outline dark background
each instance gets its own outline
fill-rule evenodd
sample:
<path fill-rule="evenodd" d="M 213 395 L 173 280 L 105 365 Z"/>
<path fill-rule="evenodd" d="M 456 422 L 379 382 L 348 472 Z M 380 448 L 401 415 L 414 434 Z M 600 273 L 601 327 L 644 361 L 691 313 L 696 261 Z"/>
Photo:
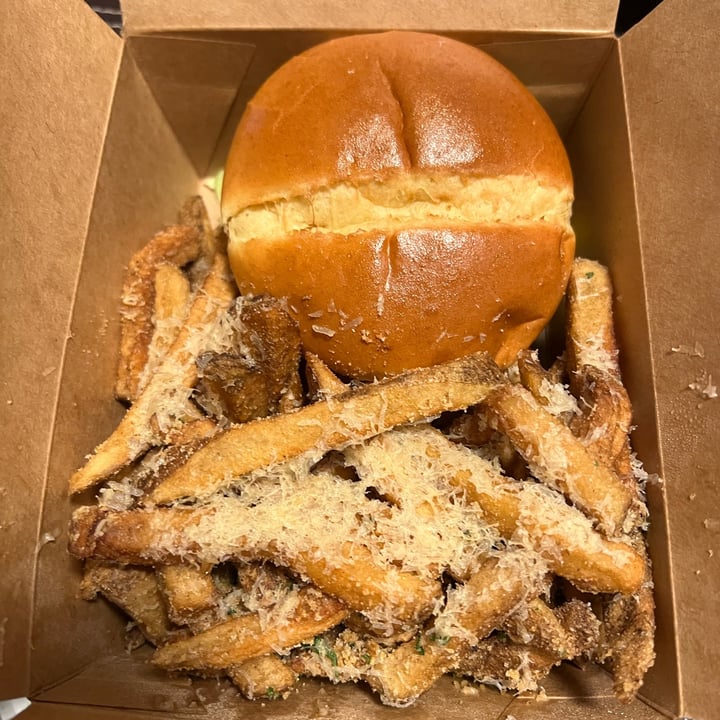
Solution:
<path fill-rule="evenodd" d="M 621 35 L 659 4 L 663 0 L 621 0 L 616 25 L 616 33 Z M 114 29 L 119 32 L 121 28 L 121 15 L 119 7 L 119 0 L 87 0 L 93 9 Z"/>

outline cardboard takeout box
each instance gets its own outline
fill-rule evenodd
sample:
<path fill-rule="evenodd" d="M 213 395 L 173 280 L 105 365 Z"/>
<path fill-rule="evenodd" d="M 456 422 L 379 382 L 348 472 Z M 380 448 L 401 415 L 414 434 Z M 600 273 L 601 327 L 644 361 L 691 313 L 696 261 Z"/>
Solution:
<path fill-rule="evenodd" d="M 0 482 L 0 697 L 32 696 L 28 718 L 232 717 L 392 717 L 589 718 L 718 717 L 716 671 L 720 666 L 720 503 L 712 488 L 720 467 L 720 399 L 713 399 L 712 384 L 720 377 L 719 292 L 714 270 L 720 178 L 716 156 L 720 138 L 719 21 L 711 3 L 668 0 L 619 40 L 612 34 L 617 0 L 456 3 L 290 2 L 126 0 L 124 39 L 112 34 L 81 0 L 52 4 L 11 0 L 0 7 L 2 50 L 0 183 L 2 215 L 2 478 Z M 635 406 L 635 445 L 648 470 L 664 478 L 649 488 L 652 522 L 650 534 L 658 607 L 657 660 L 638 700 L 625 707 L 613 699 L 605 672 L 567 668 L 546 682 L 547 702 L 514 698 L 489 688 L 464 696 L 445 680 L 407 711 L 384 709 L 363 688 L 308 685 L 282 703 L 248 703 L 222 684 L 169 678 L 151 668 L 142 652 L 127 656 L 122 646 L 122 618 L 105 603 L 78 600 L 79 565 L 67 555 L 68 478 L 87 452 L 110 432 L 123 412 L 111 395 L 118 340 L 118 302 L 123 270 L 133 252 L 173 216 L 200 179 L 218 169 L 242 104 L 268 73 L 297 51 L 341 33 L 392 28 L 432 29 L 478 45 L 510 67 L 533 90 L 555 120 L 567 144 L 576 177 L 575 223 L 580 252 L 609 263 L 615 283 L 623 372 Z"/>

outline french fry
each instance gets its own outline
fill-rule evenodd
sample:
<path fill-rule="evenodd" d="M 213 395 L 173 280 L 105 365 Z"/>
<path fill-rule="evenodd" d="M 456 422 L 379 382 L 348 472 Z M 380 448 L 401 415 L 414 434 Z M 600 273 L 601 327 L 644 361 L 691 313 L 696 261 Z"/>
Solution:
<path fill-rule="evenodd" d="M 171 264 L 180 267 L 197 259 L 201 251 L 201 237 L 196 228 L 184 225 L 173 225 L 155 235 L 152 240 L 133 256 L 129 264 L 122 293 L 120 357 L 117 374 L 115 392 L 117 398 L 133 402 L 137 397 L 140 378 L 148 359 L 148 351 L 153 332 L 153 314 L 155 295 L 154 279 L 160 265 Z"/>
<path fill-rule="evenodd" d="M 645 674 L 655 661 L 654 637 L 655 633 L 655 606 L 649 564 L 646 582 L 640 590 L 632 594 L 614 596 L 603 606 L 602 635 L 597 659 L 607 663 L 613 676 L 613 686 L 616 696 L 625 701 L 631 700 L 642 685 Z"/>
<path fill-rule="evenodd" d="M 169 618 L 178 625 L 187 625 L 197 614 L 210 609 L 217 605 L 218 597 L 209 569 L 187 565 L 161 565 L 156 570 L 159 586 L 165 599 Z"/>
<path fill-rule="evenodd" d="M 354 467 L 362 480 L 382 495 L 384 499 L 400 509 L 404 518 L 405 534 L 409 542 L 424 545 L 427 562 L 426 571 L 438 577 L 447 570 L 456 577 L 466 577 L 478 552 L 487 550 L 499 539 L 494 529 L 487 526 L 479 514 L 468 512 L 444 478 L 427 471 L 426 445 L 416 441 L 419 425 L 412 428 L 398 428 L 348 447 L 344 451 L 345 460 Z M 318 390 L 327 398 L 346 391 L 346 386 L 316 356 L 309 356 L 306 361 Z"/>
<path fill-rule="evenodd" d="M 199 672 L 218 671 L 241 664 L 247 660 L 268 654 L 279 648 L 288 650 L 298 644 L 307 641 L 341 622 L 347 613 L 346 607 L 338 600 L 325 596 L 310 587 L 299 590 L 286 607 L 278 608 L 276 614 L 262 621 L 258 613 L 253 613 L 233 618 L 217 625 L 202 633 L 167 644 L 155 652 L 152 662 L 157 666 L 172 670 L 187 670 Z"/>
<path fill-rule="evenodd" d="M 518 371 L 521 383 L 532 395 L 538 403 L 544 407 L 552 414 L 566 422 L 576 416 L 579 412 L 576 399 L 559 380 L 554 370 L 545 370 L 540 363 L 535 352 L 526 350 L 520 352 L 517 359 Z"/>
<path fill-rule="evenodd" d="M 578 587 L 591 592 L 635 591 L 642 583 L 644 572 L 642 556 L 628 543 L 618 539 L 609 539 L 593 529 L 591 521 L 578 510 L 567 505 L 561 496 L 534 483 L 515 482 L 502 475 L 494 464 L 466 448 L 454 444 L 438 431 L 428 427 L 416 427 L 380 435 L 363 448 L 364 462 L 378 475 L 391 478 L 400 489 L 406 483 L 411 486 L 418 471 L 412 458 L 422 459 L 427 471 L 463 492 L 469 502 L 477 503 L 486 521 L 495 526 L 503 537 L 520 540 L 541 553 L 555 573 L 569 579 Z M 401 462 L 388 462 L 388 458 L 404 458 Z"/>
<path fill-rule="evenodd" d="M 488 559 L 466 583 L 448 591 L 446 605 L 435 619 L 433 626 L 420 634 L 412 641 L 405 643 L 390 651 L 379 655 L 368 675 L 369 684 L 380 694 L 383 703 L 395 706 L 404 706 L 413 702 L 443 674 L 456 667 L 469 650 L 503 621 L 530 593 L 537 592 L 543 579 L 544 569 L 521 551 L 507 552 L 500 558 Z"/>
<path fill-rule="evenodd" d="M 520 386 L 506 385 L 489 394 L 484 401 L 498 429 L 505 433 L 530 466 L 532 474 L 550 487 L 563 493 L 577 506 L 597 521 L 611 535 L 621 531 L 632 500 L 632 494 L 618 476 L 605 466 L 597 462 L 566 426 L 537 403 L 529 392 Z"/>
<path fill-rule="evenodd" d="M 135 395 L 142 392 L 176 338 L 186 314 L 191 295 L 190 282 L 179 267 L 169 264 L 163 264 L 156 269 L 154 284 L 153 332 L 147 349 L 147 359 L 138 379 Z"/>
<path fill-rule="evenodd" d="M 633 503 L 626 529 L 632 534 L 634 542 L 645 563 L 645 574 L 642 586 L 633 592 L 613 595 L 602 606 L 602 640 L 598 658 L 607 662 L 613 676 L 614 692 L 623 700 L 630 700 L 640 687 L 647 669 L 654 663 L 655 609 L 650 561 L 640 529 L 648 515 L 642 493 L 634 476 L 629 438 L 632 412 L 630 400 L 621 380 L 618 349 L 615 337 L 612 306 L 613 287 L 608 270 L 598 263 L 580 259 L 575 261 L 570 280 L 568 299 L 567 351 L 571 382 L 574 392 L 584 400 L 585 413 L 570 426 L 598 460 L 610 464 L 622 479 L 631 494 Z"/>
<path fill-rule="evenodd" d="M 543 649 L 510 641 L 506 638 L 493 636 L 482 641 L 459 660 L 455 672 L 461 675 L 470 677 L 478 682 L 496 685 L 505 691 L 524 692 L 537 692 L 539 682 L 545 678 L 554 667 L 566 659 L 573 659 L 556 655 Z"/>
<path fill-rule="evenodd" d="M 572 391 L 578 394 L 578 371 L 584 366 L 596 367 L 619 377 L 618 350 L 612 319 L 613 289 L 608 269 L 598 262 L 578 257 L 573 263 L 568 286 L 567 301 L 566 349 L 568 374 Z"/>
<path fill-rule="evenodd" d="M 88 562 L 85 568 L 81 585 L 81 594 L 84 599 L 92 600 L 99 593 L 126 612 L 138 626 L 147 640 L 157 646 L 162 645 L 183 632 L 172 625 L 168 615 L 153 571 L 149 568 L 120 566 L 94 562 Z"/>
<path fill-rule="evenodd" d="M 73 516 L 70 549 L 78 558 L 94 557 L 135 564 L 168 564 L 183 558 L 213 565 L 229 559 L 245 560 L 270 559 L 308 578 L 322 591 L 340 598 L 351 608 L 381 618 L 392 618 L 398 622 L 416 622 L 430 613 L 440 594 L 439 583 L 434 578 L 398 568 L 395 563 L 394 547 L 387 538 L 380 539 L 373 530 L 379 522 L 392 523 L 392 518 L 377 518 L 391 512 L 382 503 L 365 499 L 363 488 L 330 476 L 305 475 L 293 486 L 275 486 L 265 499 L 250 507 L 241 498 L 216 497 L 201 506 L 145 509 L 109 514 L 91 505 L 78 509 Z M 330 496 L 334 499 L 326 508 L 316 498 Z M 401 542 L 395 546 L 400 553 L 406 549 Z M 344 510 L 339 517 L 333 509 L 339 506 Z"/>
<path fill-rule="evenodd" d="M 480 353 L 431 368 L 419 370 L 344 393 L 336 398 L 328 398 L 297 410 L 233 427 L 216 437 L 152 492 L 151 499 L 157 504 L 168 503 L 183 497 L 203 498 L 229 484 L 229 479 L 306 454 L 318 461 L 328 450 L 341 448 L 385 431 L 399 424 L 410 423 L 450 410 L 465 408 L 480 401 L 502 381 L 498 369 L 486 354 Z"/>
<path fill-rule="evenodd" d="M 251 700 L 264 697 L 270 699 L 281 697 L 297 683 L 297 673 L 276 654 L 269 654 L 245 660 L 242 664 L 232 666 L 226 670 L 229 677 L 245 697 Z"/>
<path fill-rule="evenodd" d="M 507 618 L 502 627 L 512 641 L 520 645 L 530 645 L 557 659 L 572 659 L 582 655 L 592 656 L 598 643 L 600 631 L 600 622 L 593 612 L 589 604 L 576 599 L 571 600 L 556 608 L 550 608 L 542 598 L 533 598 Z"/>
<path fill-rule="evenodd" d="M 130 463 L 152 446 L 161 443 L 151 429 L 151 422 L 160 408 L 167 413 L 167 407 L 177 407 L 180 414 L 184 412 L 184 399 L 196 380 L 195 358 L 196 353 L 191 344 L 193 337 L 206 331 L 227 308 L 236 292 L 229 275 L 226 257 L 218 253 L 209 272 L 194 298 L 186 322 L 159 368 L 142 394 L 127 412 L 113 434 L 98 447 L 85 464 L 70 478 L 70 493 L 77 493 L 92 487 Z"/>

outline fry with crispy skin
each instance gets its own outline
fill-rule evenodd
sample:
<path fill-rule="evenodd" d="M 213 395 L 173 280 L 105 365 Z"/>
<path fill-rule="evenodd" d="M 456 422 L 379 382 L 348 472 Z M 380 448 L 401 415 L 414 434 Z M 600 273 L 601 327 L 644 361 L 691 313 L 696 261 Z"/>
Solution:
<path fill-rule="evenodd" d="M 153 311 L 155 303 L 155 288 L 154 281 L 159 265 L 172 264 L 180 267 L 198 258 L 201 251 L 201 237 L 196 228 L 184 225 L 173 225 L 156 234 L 153 239 L 134 255 L 129 264 L 122 294 L 120 357 L 116 380 L 115 393 L 118 399 L 134 401 L 137 396 L 140 377 L 148 359 L 148 350 L 153 333 Z"/>
<path fill-rule="evenodd" d="M 155 299 L 152 319 L 153 331 L 147 350 L 147 359 L 136 384 L 136 395 L 142 392 L 168 351 L 180 331 L 181 325 L 186 315 L 191 295 L 190 282 L 179 267 L 169 264 L 164 264 L 157 267 L 154 282 Z"/>
<path fill-rule="evenodd" d="M 249 659 L 239 665 L 232 666 L 226 670 L 229 677 L 245 697 L 252 700 L 263 697 L 274 699 L 285 695 L 297 682 L 297 673 L 277 655 L 273 653 Z"/>
<path fill-rule="evenodd" d="M 187 624 L 198 614 L 215 606 L 219 600 L 209 569 L 195 566 L 179 564 L 160 566 L 156 570 L 159 586 L 166 602 L 169 617 L 175 623 L 181 625 Z"/>
<path fill-rule="evenodd" d="M 395 485 L 412 484 L 415 476 L 421 472 L 431 473 L 463 492 L 470 502 L 477 503 L 487 522 L 494 525 L 504 537 L 517 539 L 541 553 L 554 572 L 569 579 L 577 586 L 591 592 L 635 591 L 640 585 L 643 577 L 642 557 L 630 544 L 621 540 L 609 539 L 593 529 L 591 521 L 576 509 L 569 506 L 559 494 L 535 483 L 516 482 L 501 474 L 496 466 L 465 447 L 454 444 L 438 431 L 428 427 L 416 427 L 380 435 L 364 447 L 362 463 L 356 459 L 362 473 L 364 464 L 376 475 L 394 478 Z"/>
<path fill-rule="evenodd" d="M 70 492 L 77 493 L 92 487 L 133 461 L 150 447 L 161 443 L 152 430 L 151 423 L 159 411 L 167 414 L 168 424 L 172 425 L 184 412 L 185 397 L 196 381 L 195 357 L 197 352 L 192 346 L 193 338 L 206 332 L 226 309 L 236 292 L 230 277 L 226 257 L 218 253 L 205 280 L 194 297 L 186 322 L 159 368 L 142 394 L 127 412 L 113 434 L 98 447 L 86 463 L 70 478 Z"/>
<path fill-rule="evenodd" d="M 502 381 L 496 366 L 485 353 L 481 353 L 426 369 L 421 369 L 355 390 L 350 390 L 335 398 L 324 399 L 294 411 L 233 427 L 215 438 L 153 491 L 151 498 L 155 503 L 167 503 L 183 497 L 202 498 L 231 483 L 232 476 L 238 476 L 309 453 L 316 461 L 329 450 L 339 448 L 385 431 L 399 424 L 414 422 L 450 410 L 464 408 L 479 402 Z"/>
<path fill-rule="evenodd" d="M 598 262 L 578 257 L 572 266 L 567 293 L 567 310 L 566 343 L 567 367 L 570 385 L 574 393 L 579 396 L 577 371 L 584 366 L 592 366 L 619 376 L 618 349 L 614 331 L 612 304 L 613 300 L 613 288 L 608 269 Z"/>
<path fill-rule="evenodd" d="M 311 588 L 301 588 L 286 603 L 280 602 L 274 612 L 263 618 L 256 612 L 230 619 L 196 635 L 168 644 L 157 650 L 152 659 L 153 664 L 167 669 L 201 671 L 223 670 L 242 663 L 246 660 L 268 654 L 278 648 L 289 649 L 340 623 L 348 612 L 342 602 L 324 595 Z"/>
<path fill-rule="evenodd" d="M 74 513 L 70 542 L 70 551 L 80 558 L 94 557 L 135 564 L 169 563 L 182 558 L 213 565 L 228 559 L 249 560 L 269 558 L 308 578 L 321 590 L 344 600 L 350 608 L 384 619 L 411 623 L 428 616 L 439 596 L 440 588 L 437 579 L 396 567 L 396 552 L 406 551 L 400 539 L 395 546 L 387 539 L 378 537 L 374 529 L 381 522 L 390 527 L 392 523 L 391 509 L 379 502 L 365 499 L 364 489 L 330 476 L 305 475 L 291 491 L 275 487 L 273 493 L 259 487 L 259 493 L 268 496 L 249 507 L 241 498 L 216 497 L 201 506 L 147 509 L 108 513 L 92 506 L 80 508 Z M 333 503 L 318 504 L 317 497 L 333 498 Z"/>
<path fill-rule="evenodd" d="M 632 496 L 632 509 L 628 519 L 628 531 L 632 534 L 635 546 L 644 559 L 645 573 L 642 585 L 636 591 L 608 597 L 602 607 L 602 640 L 597 659 L 607 661 L 612 673 L 614 689 L 617 696 L 625 700 L 631 699 L 642 684 L 645 673 L 654 661 L 655 610 L 651 566 L 641 528 L 647 518 L 647 510 L 642 493 L 633 472 L 629 435 L 631 430 L 632 408 L 627 392 L 621 381 L 618 349 L 615 337 L 612 306 L 613 288 L 608 269 L 598 263 L 577 258 L 571 273 L 568 295 L 567 349 L 569 374 L 573 391 L 581 400 L 580 406 L 585 412 L 570 425 L 593 456 L 612 467 L 625 484 Z"/>
<path fill-rule="evenodd" d="M 156 646 L 162 645 L 183 632 L 174 627 L 168 616 L 162 596 L 159 590 L 154 571 L 148 568 L 111 565 L 93 561 L 86 564 L 81 584 L 81 594 L 84 599 L 91 600 L 99 593 L 126 612 L 138 626 L 145 637 Z"/>
<path fill-rule="evenodd" d="M 432 627 L 419 634 L 415 639 L 379 656 L 373 665 L 373 672 L 367 676 L 370 684 L 380 695 L 383 702 L 395 706 L 404 706 L 411 703 L 431 686 L 443 674 L 456 667 L 472 646 L 498 626 L 528 595 L 538 590 L 543 578 L 545 569 L 522 551 L 508 551 L 496 558 L 488 559 L 466 583 L 449 590 L 445 606 L 435 619 Z"/>
<path fill-rule="evenodd" d="M 530 466 L 532 474 L 552 488 L 562 492 L 577 506 L 596 520 L 610 535 L 621 531 L 633 497 L 623 482 L 608 468 L 596 461 L 566 426 L 536 402 L 528 391 L 517 385 L 504 385 L 491 393 L 484 399 L 484 406 L 488 408 L 497 428 L 507 435 Z"/>

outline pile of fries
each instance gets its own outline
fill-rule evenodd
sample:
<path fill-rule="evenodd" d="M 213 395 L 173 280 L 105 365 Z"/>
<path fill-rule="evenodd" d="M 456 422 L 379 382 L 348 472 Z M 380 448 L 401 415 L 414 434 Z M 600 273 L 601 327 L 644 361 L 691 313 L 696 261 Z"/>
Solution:
<path fill-rule="evenodd" d="M 620 377 L 612 320 L 612 290 L 607 270 L 595 262 L 577 259 L 569 285 L 566 352 L 547 370 L 529 350 L 506 372 L 482 353 L 370 384 L 348 386 L 315 356 L 303 353 L 297 328 L 283 303 L 271 298 L 238 298 L 224 252 L 222 233 L 211 228 L 198 197 L 182 210 L 179 223 L 160 232 L 131 260 L 123 296 L 122 341 L 116 395 L 130 406 L 118 428 L 70 479 L 72 494 L 98 489 L 97 498 L 74 510 L 69 550 L 84 562 L 83 598 L 104 595 L 133 619 L 132 644 L 148 641 L 156 647 L 152 662 L 167 670 L 229 677 L 247 698 L 283 697 L 303 676 L 367 683 L 387 705 L 410 705 L 444 673 L 517 692 L 534 691 L 553 667 L 564 661 L 606 663 L 619 698 L 632 698 L 653 660 L 654 612 L 651 577 L 644 537 L 646 514 L 640 467 L 630 448 L 631 407 Z"/>

